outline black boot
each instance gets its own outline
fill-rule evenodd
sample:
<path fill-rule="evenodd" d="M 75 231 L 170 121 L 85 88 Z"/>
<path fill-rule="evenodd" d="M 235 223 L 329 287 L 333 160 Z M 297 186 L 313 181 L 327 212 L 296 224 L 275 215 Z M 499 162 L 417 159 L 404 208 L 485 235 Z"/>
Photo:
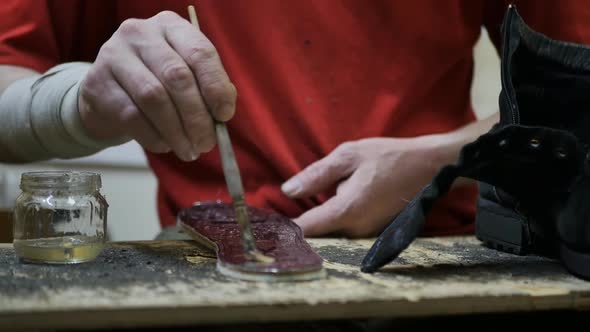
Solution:
<path fill-rule="evenodd" d="M 502 89 L 499 100 L 500 120 L 491 130 L 463 148 L 457 165 L 444 166 L 431 183 L 422 190 L 379 237 L 363 261 L 362 271 L 372 272 L 397 257 L 419 233 L 427 215 L 436 199 L 446 194 L 455 179 L 460 176 L 471 178 L 480 182 L 480 198 L 478 204 L 476 227 L 476 236 L 490 247 L 518 254 L 535 253 L 560 258 L 568 270 L 581 277 L 590 279 L 590 182 L 587 156 L 590 139 L 590 47 L 553 40 L 533 30 L 525 24 L 514 6 L 510 6 L 503 22 L 502 77 Z"/>

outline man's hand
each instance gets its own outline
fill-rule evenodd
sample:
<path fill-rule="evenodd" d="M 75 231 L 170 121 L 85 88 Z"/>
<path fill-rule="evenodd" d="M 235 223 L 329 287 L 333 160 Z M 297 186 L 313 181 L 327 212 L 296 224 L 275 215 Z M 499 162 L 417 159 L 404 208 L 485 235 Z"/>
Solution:
<path fill-rule="evenodd" d="M 282 190 L 291 198 L 303 198 L 315 195 L 337 184 L 337 194 L 323 204 L 308 211 L 295 220 L 303 230 L 306 236 L 318 236 L 330 233 L 340 233 L 350 237 L 363 237 L 377 235 L 387 224 L 392 216 L 401 211 L 419 190 L 430 181 L 442 165 L 453 162 L 454 155 L 448 152 L 452 144 L 448 145 L 442 134 L 412 138 L 397 139 L 393 138 L 371 138 L 342 144 L 326 157 L 310 165 L 283 185 Z"/>
<path fill-rule="evenodd" d="M 173 150 L 180 159 L 187 161 L 195 160 L 200 153 L 209 151 L 216 145 L 213 118 L 225 122 L 233 116 L 235 109 L 236 91 L 228 76 L 212 43 L 185 19 L 172 12 L 163 12 L 147 20 L 132 19 L 126 20 L 108 41 L 102 47 L 94 63 L 82 84 L 79 102 L 79 108 L 83 123 L 91 136 L 98 139 L 116 139 L 126 137 L 136 139 L 145 149 L 158 153 Z"/>

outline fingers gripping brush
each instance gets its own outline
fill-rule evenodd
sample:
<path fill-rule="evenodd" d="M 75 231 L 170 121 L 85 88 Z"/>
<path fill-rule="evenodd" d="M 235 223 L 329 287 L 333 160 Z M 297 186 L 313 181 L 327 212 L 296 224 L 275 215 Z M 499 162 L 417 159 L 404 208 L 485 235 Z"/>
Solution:
<path fill-rule="evenodd" d="M 278 280 L 306 280 L 319 278 L 324 275 L 322 260 L 305 241 L 299 227 L 289 219 L 273 213 L 247 207 L 241 177 L 226 125 L 222 122 L 215 122 L 215 128 L 226 184 L 232 200 L 232 206 L 221 203 L 209 203 L 196 205 L 179 213 L 179 224 L 196 240 L 216 250 L 218 260 L 217 267 L 221 273 L 238 279 L 271 281 Z M 198 31 L 199 26 L 194 6 L 189 6 L 188 11 L 191 22 Z M 250 215 L 254 215 L 254 223 L 251 223 Z"/>

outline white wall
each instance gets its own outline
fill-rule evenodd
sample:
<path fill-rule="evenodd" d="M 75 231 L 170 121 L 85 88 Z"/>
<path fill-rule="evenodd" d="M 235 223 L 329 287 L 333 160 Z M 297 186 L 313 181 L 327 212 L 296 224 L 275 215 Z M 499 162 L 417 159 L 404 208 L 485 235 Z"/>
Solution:
<path fill-rule="evenodd" d="M 498 111 L 498 99 L 501 88 L 500 81 L 500 60 L 496 51 L 493 45 L 490 41 L 486 31 L 484 29 L 480 38 L 477 44 L 474 51 L 475 62 L 474 77 L 472 88 L 472 102 L 478 118 L 484 118 Z"/>
<path fill-rule="evenodd" d="M 18 187 L 20 174 L 25 171 L 36 170 L 67 169 L 96 171 L 102 174 L 103 184 L 103 193 L 110 204 L 108 226 L 110 240 L 141 240 L 152 239 L 160 229 L 157 219 L 155 194 L 156 190 L 156 180 L 147 166 L 144 155 L 140 147 L 134 143 L 129 143 L 122 146 L 108 149 L 94 156 L 71 161 L 63 161 L 22 166 L 6 165 L 0 164 L 0 206 L 11 206 L 20 191 Z M 500 90 L 499 61 L 497 54 L 484 31 L 481 38 L 476 47 L 475 52 L 476 63 L 474 84 L 472 90 L 472 100 L 479 118 L 484 117 L 497 111 L 498 95 Z"/>

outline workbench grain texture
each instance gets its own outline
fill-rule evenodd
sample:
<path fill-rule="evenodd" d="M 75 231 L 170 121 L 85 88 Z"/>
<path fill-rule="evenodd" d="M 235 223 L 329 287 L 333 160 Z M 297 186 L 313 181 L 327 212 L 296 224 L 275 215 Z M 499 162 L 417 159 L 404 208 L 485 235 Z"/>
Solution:
<path fill-rule="evenodd" d="M 458 314 L 549 310 L 590 309 L 590 283 L 571 276 L 555 261 L 535 256 L 525 257 L 501 253 L 484 247 L 474 237 L 420 238 L 396 261 L 373 275 L 359 272 L 360 263 L 373 240 L 311 239 L 310 244 L 325 259 L 327 278 L 317 281 L 269 283 L 237 281 L 218 274 L 211 253 L 190 241 L 164 241 L 111 243 L 95 262 L 68 266 L 37 265 L 19 263 L 10 245 L 0 245 L 0 328 L 27 327 L 62 328 L 152 326 L 219 323 L 396 317 L 435 316 Z"/>

